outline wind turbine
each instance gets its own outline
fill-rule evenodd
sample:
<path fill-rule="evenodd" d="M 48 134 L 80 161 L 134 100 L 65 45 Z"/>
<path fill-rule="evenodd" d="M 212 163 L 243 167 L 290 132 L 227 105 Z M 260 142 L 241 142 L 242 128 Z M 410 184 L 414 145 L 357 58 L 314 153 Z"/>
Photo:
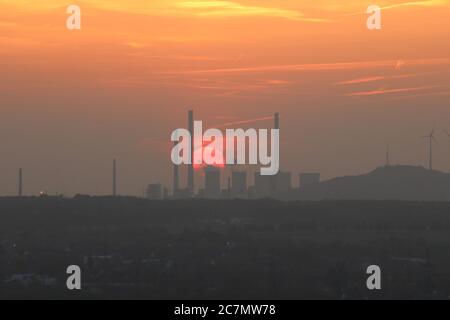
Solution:
<path fill-rule="evenodd" d="M 437 142 L 434 135 L 435 131 L 435 127 L 434 126 L 430 134 L 430 135 L 423 136 L 422 138 L 426 138 L 429 139 L 429 169 L 432 170 L 433 168 L 433 164 L 432 151 L 433 141 L 436 142 Z"/>
<path fill-rule="evenodd" d="M 447 134 L 448 137 L 450 137 L 450 133 L 446 130 L 443 131 Z"/>

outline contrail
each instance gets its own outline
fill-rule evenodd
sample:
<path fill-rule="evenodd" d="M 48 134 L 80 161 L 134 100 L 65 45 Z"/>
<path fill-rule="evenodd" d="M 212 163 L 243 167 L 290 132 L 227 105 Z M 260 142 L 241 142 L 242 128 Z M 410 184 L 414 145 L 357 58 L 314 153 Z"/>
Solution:
<path fill-rule="evenodd" d="M 215 128 L 222 128 L 234 125 L 246 124 L 251 123 L 269 120 L 273 120 L 273 116 L 267 116 L 265 117 L 257 118 L 253 119 L 243 120 L 239 121 L 231 122 L 226 123 L 213 126 Z"/>
<path fill-rule="evenodd" d="M 297 72 L 320 71 L 335 71 L 346 70 L 369 69 L 397 66 L 399 65 L 399 60 L 377 60 L 373 61 L 346 62 L 326 63 L 304 64 L 273 65 L 227 68 L 212 69 L 191 70 L 163 72 L 162 74 L 182 74 L 186 75 L 193 74 L 226 74 L 247 73 L 254 72 L 252 73 L 271 72 Z M 446 58 L 435 58 L 431 59 L 422 59 L 400 60 L 401 65 L 415 66 L 450 65 L 450 59 Z"/>

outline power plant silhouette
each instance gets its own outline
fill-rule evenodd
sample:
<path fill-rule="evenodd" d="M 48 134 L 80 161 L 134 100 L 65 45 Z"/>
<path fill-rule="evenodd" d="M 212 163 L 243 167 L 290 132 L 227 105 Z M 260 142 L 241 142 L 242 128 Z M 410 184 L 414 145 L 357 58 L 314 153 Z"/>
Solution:
<path fill-rule="evenodd" d="M 321 174 L 317 172 L 303 172 L 298 174 L 298 188 L 294 188 L 292 184 L 292 173 L 281 171 L 272 176 L 265 176 L 255 171 L 253 179 L 254 183 L 250 186 L 249 170 L 234 168 L 228 165 L 219 168 L 212 166 L 201 166 L 195 168 L 193 162 L 194 152 L 191 152 L 191 164 L 186 165 L 187 171 L 186 184 L 185 188 L 181 188 L 181 166 L 172 164 L 172 185 L 171 192 L 160 183 L 148 184 L 142 195 L 148 199 L 180 199 L 197 198 L 220 199 L 256 199 L 265 198 L 288 199 L 298 199 L 298 190 L 319 190 L 317 186 L 321 185 Z M 414 169 L 420 167 L 402 166 L 391 166 L 391 147 L 387 144 L 384 168 L 388 169 L 402 171 L 423 176 L 425 174 Z M 421 137 L 428 140 L 428 171 L 432 174 L 445 174 L 433 170 L 433 143 L 437 142 L 435 135 L 435 125 L 429 134 Z M 280 115 L 277 111 L 272 117 L 265 117 L 252 120 L 239 121 L 234 124 L 248 123 L 273 119 L 273 129 L 280 129 Z M 115 157 L 112 161 L 112 197 L 118 197 L 117 160 Z M 188 110 L 188 130 L 191 136 L 191 146 L 194 146 L 194 110 Z M 19 168 L 18 174 L 17 197 L 24 197 L 23 169 Z M 199 182 L 199 177 L 203 177 L 203 184 L 196 189 L 195 181 Z M 40 191 L 39 196 L 48 196 L 46 191 Z M 446 194 L 438 199 L 447 199 Z M 449 138 L 450 132 L 443 130 Z M 234 123 L 227 123 L 223 128 Z M 339 177 L 330 181 L 340 180 Z M 172 143 L 175 147 L 178 142 Z M 222 182 L 226 182 L 224 188 Z"/>
<path fill-rule="evenodd" d="M 18 196 L 21 197 L 22 197 L 23 193 L 23 183 L 22 168 L 20 168 L 19 171 L 19 175 L 18 192 Z"/>
<path fill-rule="evenodd" d="M 113 196 L 116 196 L 117 194 L 117 188 L 116 190 L 117 184 L 117 172 L 116 163 L 116 159 L 113 159 L 113 177 L 112 182 L 113 180 L 112 192 Z"/>
<path fill-rule="evenodd" d="M 194 186 L 195 174 L 193 157 L 195 153 L 191 152 L 191 164 L 188 165 L 187 178 L 187 189 L 180 188 L 180 169 L 178 165 L 173 165 L 173 182 L 171 198 L 178 199 L 193 197 L 197 196 L 203 198 L 243 198 L 266 197 L 274 195 L 278 192 L 284 192 L 291 189 L 291 173 L 280 172 L 274 176 L 262 176 L 258 173 L 255 174 L 255 186 L 247 188 L 247 172 L 231 170 L 230 176 L 227 180 L 227 185 L 226 189 L 222 189 L 221 184 L 221 173 L 229 170 L 228 166 L 222 169 L 211 166 L 207 166 L 202 169 L 204 174 L 204 188 L 198 190 L 197 194 Z M 191 137 L 191 145 L 194 145 L 193 139 L 194 137 L 194 110 L 188 110 L 188 126 Z M 273 129 L 280 129 L 280 113 L 275 113 L 273 117 Z M 150 194 L 159 196 L 162 192 L 147 192 L 148 198 Z M 148 190 L 157 188 L 156 185 L 149 185 Z M 158 189 L 162 189 L 161 185 Z"/>
<path fill-rule="evenodd" d="M 193 163 L 194 152 L 191 152 L 191 164 L 189 165 L 188 172 L 188 192 L 191 194 L 195 193 L 194 192 L 194 167 Z M 188 113 L 188 125 L 189 131 L 191 135 L 191 146 L 194 146 L 194 114 L 193 110 L 189 110 Z"/>

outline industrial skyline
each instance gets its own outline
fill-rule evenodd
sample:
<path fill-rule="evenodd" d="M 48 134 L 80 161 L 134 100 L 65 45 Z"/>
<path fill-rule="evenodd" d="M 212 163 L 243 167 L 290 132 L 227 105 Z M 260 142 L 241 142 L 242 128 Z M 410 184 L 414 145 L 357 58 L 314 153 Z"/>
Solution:
<path fill-rule="evenodd" d="M 170 187 L 165 186 L 165 183 L 150 183 L 145 185 L 143 196 L 154 199 L 177 199 L 194 197 L 215 198 L 249 198 L 276 197 L 280 194 L 288 192 L 298 187 L 299 189 L 321 182 L 321 172 L 298 172 L 298 185 L 292 182 L 292 173 L 288 171 L 281 171 L 274 176 L 260 176 L 255 166 L 232 166 L 226 165 L 222 167 L 201 166 L 196 169 L 192 163 L 187 166 L 186 188 L 181 187 L 180 166 L 172 164 L 172 183 Z M 428 169 L 433 171 L 433 143 L 437 142 L 435 135 L 436 125 L 434 125 L 430 134 L 422 137 L 428 139 Z M 249 123 L 272 119 L 274 129 L 280 129 L 280 112 L 275 112 L 272 118 L 268 117 L 258 118 L 254 120 L 239 121 L 227 123 L 227 127 L 234 124 Z M 117 161 L 115 157 L 112 161 L 112 196 L 119 195 L 117 179 Z M 187 114 L 189 131 L 191 135 L 193 145 L 194 115 L 194 110 L 188 110 Z M 18 197 L 24 196 L 23 175 L 23 169 L 20 167 L 18 177 Z M 391 166 L 391 146 L 386 145 L 385 166 Z M 42 187 L 38 194 L 47 196 L 47 189 Z M 199 187 L 195 187 L 195 179 L 200 180 Z M 250 175 L 254 175 L 253 184 L 249 180 Z M 63 195 L 64 193 L 56 192 L 55 195 Z M 450 137 L 449 133 L 444 129 L 445 134 Z"/>
<path fill-rule="evenodd" d="M 194 4 L 172 0 L 131 2 L 127 1 L 86 0 L 81 2 L 82 30 L 67 30 L 67 7 L 58 0 L 40 1 L 2 0 L 0 5 L 0 39 L 0 110 L 0 195 L 17 195 L 17 170 L 24 169 L 24 194 L 36 194 L 45 189 L 51 194 L 111 194 L 111 160 L 118 159 L 118 194 L 141 195 L 143 186 L 155 180 L 172 187 L 173 169 L 167 158 L 172 144 L 167 139 L 174 128 L 186 127 L 186 114 L 192 107 L 206 126 L 217 128 L 230 122 L 246 126 L 248 120 L 263 119 L 255 124 L 266 127 L 275 110 L 282 115 L 281 169 L 287 172 L 320 172 L 322 179 L 364 173 L 385 162 L 385 145 L 390 144 L 390 162 L 429 166 L 429 141 L 418 137 L 427 134 L 437 119 L 435 136 L 439 143 L 432 146 L 432 168 L 450 172 L 450 149 L 441 129 L 450 130 L 450 41 L 450 1 L 420 1 L 400 3 L 396 0 L 383 0 L 382 30 L 367 30 L 367 5 L 356 0 L 339 2 L 329 0 L 311 1 L 239 0 L 234 7 L 223 1 L 198 1 Z M 180 188 L 188 185 L 187 168 L 179 168 Z M 197 175 L 188 184 L 198 189 L 203 177 Z M 253 183 L 253 173 L 248 172 L 249 183 Z"/>
<path fill-rule="evenodd" d="M 450 299 L 450 235 L 450 0 L 383 0 L 376 4 L 357 0 L 114 0 L 46 1 L 0 0 L 0 299 L 145 299 L 157 301 L 150 314 L 154 319 L 220 316 L 290 318 L 282 299 L 355 300 Z M 226 300 L 244 301 L 236 306 Z"/>

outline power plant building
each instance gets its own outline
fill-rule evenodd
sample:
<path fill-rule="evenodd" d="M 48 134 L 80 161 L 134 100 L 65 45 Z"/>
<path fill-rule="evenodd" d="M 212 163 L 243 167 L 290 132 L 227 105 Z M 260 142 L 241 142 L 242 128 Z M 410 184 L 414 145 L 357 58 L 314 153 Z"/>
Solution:
<path fill-rule="evenodd" d="M 146 198 L 150 200 L 161 200 L 163 197 L 163 188 L 161 184 L 149 184 L 146 191 Z"/>
<path fill-rule="evenodd" d="M 204 197 L 207 198 L 219 198 L 221 195 L 220 171 L 220 170 L 214 167 L 206 167 L 204 171 L 205 175 L 205 180 Z"/>
<path fill-rule="evenodd" d="M 270 176 L 262 175 L 258 172 L 256 172 L 254 177 L 255 181 L 255 195 L 257 198 L 270 197 L 274 195 L 275 187 L 275 176 Z"/>
<path fill-rule="evenodd" d="M 244 171 L 233 171 L 232 173 L 231 190 L 231 197 L 234 198 L 242 198 L 247 197 L 247 173 Z"/>
<path fill-rule="evenodd" d="M 320 173 L 302 173 L 300 174 L 299 175 L 299 187 L 302 188 L 303 188 L 320 183 Z"/>
<path fill-rule="evenodd" d="M 292 174 L 289 172 L 279 172 L 275 177 L 276 183 L 275 181 L 276 186 L 275 186 L 277 193 L 287 192 L 291 190 L 292 188 Z"/>

